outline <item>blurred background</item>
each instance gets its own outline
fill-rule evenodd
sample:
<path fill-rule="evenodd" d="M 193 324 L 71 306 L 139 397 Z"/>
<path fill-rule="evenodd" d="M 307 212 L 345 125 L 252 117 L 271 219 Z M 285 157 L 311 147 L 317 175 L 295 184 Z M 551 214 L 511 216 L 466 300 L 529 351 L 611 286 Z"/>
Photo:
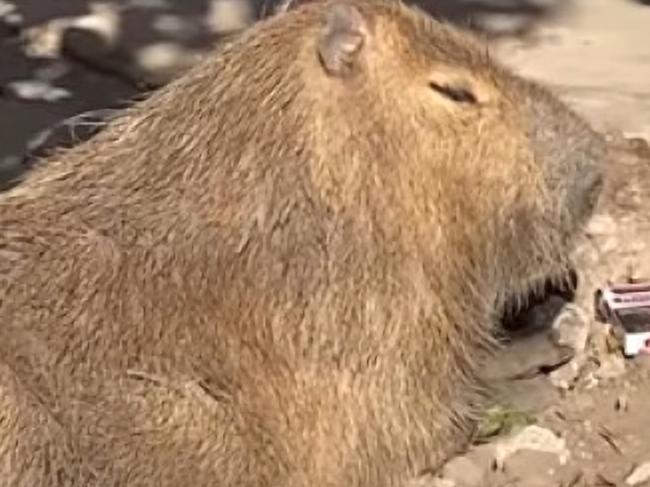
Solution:
<path fill-rule="evenodd" d="M 34 158 L 56 145 L 68 145 L 90 136 L 115 109 L 125 106 L 181 73 L 217 42 L 240 31 L 266 15 L 270 15 L 281 0 L 72 0 L 0 0 L 0 189 L 5 188 Z M 641 1 L 625 0 L 410 0 L 434 15 L 473 30 L 485 37 L 499 55 L 525 73 L 548 82 L 597 118 L 638 133 L 650 132 L 649 110 L 639 110 L 639 104 L 647 103 L 650 77 L 650 11 Z M 630 114 L 634 111 L 640 113 L 638 121 Z"/>

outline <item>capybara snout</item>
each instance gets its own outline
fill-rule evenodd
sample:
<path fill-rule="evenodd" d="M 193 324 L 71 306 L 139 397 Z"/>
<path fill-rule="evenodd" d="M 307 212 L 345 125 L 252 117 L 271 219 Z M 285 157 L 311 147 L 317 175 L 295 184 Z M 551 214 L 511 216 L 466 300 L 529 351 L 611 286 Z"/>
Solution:
<path fill-rule="evenodd" d="M 552 194 L 556 195 L 558 205 L 566 212 L 567 220 L 570 227 L 567 232 L 572 233 L 573 227 L 582 226 L 591 215 L 595 204 L 599 197 L 602 185 L 604 168 L 608 155 L 605 139 L 591 127 L 579 116 L 548 93 L 543 93 L 541 88 L 529 85 L 530 95 L 526 97 L 525 107 L 528 119 L 527 128 L 531 141 L 535 156 L 543 165 L 546 175 L 546 181 Z"/>

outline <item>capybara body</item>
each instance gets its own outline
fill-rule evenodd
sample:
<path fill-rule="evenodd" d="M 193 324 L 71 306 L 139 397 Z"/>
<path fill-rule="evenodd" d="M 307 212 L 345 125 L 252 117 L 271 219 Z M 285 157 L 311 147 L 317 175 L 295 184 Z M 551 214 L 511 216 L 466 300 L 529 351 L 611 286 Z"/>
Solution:
<path fill-rule="evenodd" d="M 183 76 L 125 112 L 90 141 L 53 155 L 0 200 L 0 484 L 16 486 L 80 486 L 403 487 L 425 469 L 436 467 L 461 443 L 481 394 L 476 378 L 477 355 L 492 344 L 491 329 L 506 296 L 524 295 L 541 276 L 562 274 L 574 237 L 589 217 L 599 190 L 603 142 L 586 124 L 542 89 L 507 72 L 474 40 L 395 1 L 315 1 L 257 24 Z"/>

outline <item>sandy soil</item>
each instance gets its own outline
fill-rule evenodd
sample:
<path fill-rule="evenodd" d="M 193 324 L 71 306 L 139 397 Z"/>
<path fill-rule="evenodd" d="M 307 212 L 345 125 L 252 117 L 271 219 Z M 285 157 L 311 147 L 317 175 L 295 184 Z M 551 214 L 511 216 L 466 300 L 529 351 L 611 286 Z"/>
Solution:
<path fill-rule="evenodd" d="M 630 0 L 575 0 L 561 15 L 541 22 L 536 31 L 527 40 L 507 39 L 501 42 L 497 50 L 504 60 L 523 74 L 540 80 L 553 87 L 577 108 L 601 128 L 616 128 L 632 135 L 650 136 L 650 28 L 650 7 Z"/>

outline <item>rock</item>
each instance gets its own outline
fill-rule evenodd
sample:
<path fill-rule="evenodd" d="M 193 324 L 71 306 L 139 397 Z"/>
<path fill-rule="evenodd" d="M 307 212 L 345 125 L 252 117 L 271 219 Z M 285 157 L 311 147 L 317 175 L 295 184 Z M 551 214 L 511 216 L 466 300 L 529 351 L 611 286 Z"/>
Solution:
<path fill-rule="evenodd" d="M 181 59 L 185 57 L 186 53 L 183 47 L 173 42 L 162 42 L 151 44 L 143 48 L 138 52 L 137 59 L 140 66 L 146 70 L 153 71 L 168 69 L 172 66 L 179 64 Z"/>
<path fill-rule="evenodd" d="M 566 440 L 558 436 L 553 432 L 545 428 L 536 425 L 532 425 L 525 428 L 515 435 L 501 441 L 496 444 L 495 455 L 494 461 L 497 469 L 504 469 L 506 459 L 516 453 L 523 450 L 528 450 L 556 454 L 561 465 L 565 465 L 571 455 L 566 446 Z"/>
<path fill-rule="evenodd" d="M 107 42 L 111 44 L 116 44 L 121 33 L 121 21 L 120 8 L 115 4 L 111 2 L 91 2 L 89 5 L 90 14 L 74 18 L 71 23 L 71 27 L 87 30 L 91 31 L 99 35 Z"/>
<path fill-rule="evenodd" d="M 624 374 L 626 369 L 625 359 L 619 355 L 611 354 L 600 358 L 600 367 L 596 370 L 595 375 L 598 379 L 605 380 L 617 378 Z"/>
<path fill-rule="evenodd" d="M 17 12 L 6 14 L 3 18 L 4 23 L 9 27 L 15 32 L 17 32 L 23 24 L 24 20 L 23 16 Z"/>
<path fill-rule="evenodd" d="M 433 481 L 432 487 L 457 487 L 455 483 L 451 480 L 443 478 L 438 478 Z"/>
<path fill-rule="evenodd" d="M 621 346 L 620 342 L 614 333 L 613 326 L 608 323 L 599 323 L 591 329 L 591 334 L 589 342 L 589 355 L 595 358 L 606 357 L 610 355 L 619 353 Z"/>
<path fill-rule="evenodd" d="M 155 83 L 165 83 L 192 66 L 198 61 L 200 54 L 174 42 L 157 42 L 144 47 L 135 53 L 135 64 Z"/>
<path fill-rule="evenodd" d="M 627 485 L 635 486 L 643 483 L 650 480 L 650 461 L 641 464 L 634 469 L 628 476 L 625 481 Z"/>
<path fill-rule="evenodd" d="M 493 484 L 498 486 L 513 485 L 524 487 L 558 487 L 560 480 L 557 475 L 558 465 L 558 461 L 555 455 L 545 452 L 527 450 L 518 452 L 509 459 L 505 471 L 501 472 L 502 480 Z M 484 481 L 481 486 L 491 485 Z"/>
<path fill-rule="evenodd" d="M 568 390 L 572 388 L 578 378 L 583 367 L 587 360 L 586 356 L 583 352 L 582 354 L 575 356 L 572 360 L 560 367 L 552 371 L 549 375 L 550 382 L 557 388 L 563 390 Z"/>
<path fill-rule="evenodd" d="M 442 477 L 447 480 L 450 480 L 459 487 L 480 487 L 484 485 L 486 472 L 482 470 L 479 466 L 465 456 L 459 456 L 448 462 L 442 469 Z"/>
<path fill-rule="evenodd" d="M 25 31 L 23 37 L 24 43 L 23 48 L 24 52 L 28 57 L 39 58 L 54 59 L 60 57 L 61 42 L 63 33 L 70 23 L 70 20 L 66 18 L 55 19 L 42 25 L 37 25 L 30 28 Z"/>
<path fill-rule="evenodd" d="M 590 318 L 582 308 L 572 303 L 567 303 L 553 322 L 551 336 L 553 341 L 557 346 L 570 348 L 577 354 L 584 352 L 586 348 L 588 339 L 590 334 L 591 322 Z"/>
<path fill-rule="evenodd" d="M 593 373 L 593 372 L 586 375 L 583 381 L 583 387 L 585 390 L 589 390 L 597 387 L 600 383 L 599 379 L 596 378 Z"/>
<path fill-rule="evenodd" d="M 241 30 L 245 28 L 253 22 L 253 13 L 249 0 L 211 0 L 210 7 L 205 22 L 208 28 L 212 33 L 219 34 L 224 34 Z"/>
<path fill-rule="evenodd" d="M 600 213 L 595 215 L 588 223 L 585 230 L 589 236 L 597 236 L 608 235 L 612 232 L 612 228 L 616 228 L 617 223 L 613 216 L 609 214 L 605 213 Z"/>
<path fill-rule="evenodd" d="M 5 88 L 17 98 L 27 100 L 37 100 L 41 101 L 54 102 L 69 98 L 72 96 L 71 92 L 63 88 L 53 86 L 44 81 L 34 79 L 32 80 L 21 80 L 8 83 Z"/>
<path fill-rule="evenodd" d="M 90 14 L 74 17 L 67 17 L 57 18 L 45 23 L 31 27 L 25 33 L 24 38 L 25 44 L 23 49 L 26 55 L 30 57 L 54 59 L 60 57 L 62 53 L 64 33 L 71 28 L 91 32 L 100 37 L 105 44 L 112 46 L 116 45 L 121 32 L 121 20 L 119 8 L 114 4 L 102 2 L 96 2 L 89 5 Z"/>
<path fill-rule="evenodd" d="M 472 447 L 464 456 L 480 469 L 486 476 L 491 474 L 495 467 L 494 461 L 495 455 L 495 447 L 494 443 L 486 443 L 472 446 Z M 485 484 L 485 477 L 484 479 L 483 478 Z"/>
<path fill-rule="evenodd" d="M 431 487 L 460 487 L 455 484 L 453 480 L 451 480 L 443 478 L 437 478 L 432 481 Z"/>

